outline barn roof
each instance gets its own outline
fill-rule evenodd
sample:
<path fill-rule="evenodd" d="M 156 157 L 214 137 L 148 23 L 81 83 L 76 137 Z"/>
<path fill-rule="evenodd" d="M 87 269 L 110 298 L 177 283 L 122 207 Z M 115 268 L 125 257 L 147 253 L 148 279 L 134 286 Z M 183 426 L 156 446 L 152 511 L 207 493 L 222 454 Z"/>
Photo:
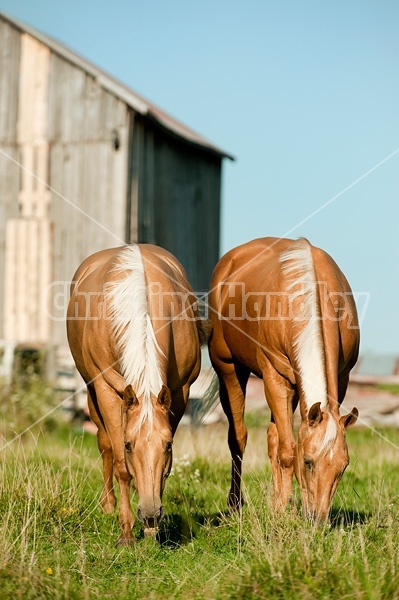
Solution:
<path fill-rule="evenodd" d="M 165 112 L 154 104 L 135 92 L 129 87 L 122 83 L 106 72 L 64 45 L 56 40 L 25 23 L 0 12 L 0 18 L 8 22 L 20 31 L 25 32 L 47 46 L 61 57 L 82 69 L 94 77 L 101 86 L 119 98 L 135 111 L 149 119 L 178 137 L 203 149 L 211 152 L 221 157 L 226 157 L 234 160 L 233 156 L 214 145 L 209 141 L 188 127 Z"/>

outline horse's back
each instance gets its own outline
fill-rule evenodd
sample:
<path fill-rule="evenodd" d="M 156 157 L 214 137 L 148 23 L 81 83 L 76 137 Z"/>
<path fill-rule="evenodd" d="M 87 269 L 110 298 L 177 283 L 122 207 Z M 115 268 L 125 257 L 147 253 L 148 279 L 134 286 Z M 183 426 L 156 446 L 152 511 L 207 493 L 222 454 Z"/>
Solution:
<path fill-rule="evenodd" d="M 129 246 L 123 246 L 107 249 L 96 252 L 85 259 L 78 268 L 74 275 L 72 282 L 71 291 L 77 286 L 82 289 L 83 282 L 87 282 L 85 287 L 90 288 L 88 291 L 95 292 L 102 289 L 105 283 L 111 279 L 116 279 L 111 274 L 112 272 L 116 273 L 115 268 L 121 259 L 122 253 Z M 176 258 L 168 251 L 160 247 L 150 244 L 137 244 L 147 268 L 153 273 L 153 280 L 156 281 L 163 279 L 173 285 L 185 286 L 188 290 L 192 290 L 187 280 L 187 276 L 182 266 Z M 123 277 L 123 274 L 119 273 L 119 278 Z"/>
<path fill-rule="evenodd" d="M 191 290 L 191 288 L 188 282 L 187 275 L 183 267 L 176 257 L 171 253 L 162 247 L 151 244 L 138 244 L 139 247 L 144 258 L 149 255 L 150 262 L 155 256 L 165 267 L 169 267 L 173 272 L 178 273 L 188 288 Z"/>
<path fill-rule="evenodd" d="M 196 299 L 183 267 L 177 259 L 165 249 L 148 244 L 140 246 L 146 273 L 146 278 L 150 289 L 149 298 L 149 306 L 155 333 L 158 343 L 164 355 L 168 357 L 168 363 L 164 365 L 168 372 L 168 385 L 173 389 L 179 387 L 182 382 L 194 380 L 198 376 L 200 365 L 200 338 L 201 328 Z"/>
<path fill-rule="evenodd" d="M 122 248 L 112 248 L 97 252 L 85 259 L 76 271 L 72 282 L 70 299 L 67 314 L 67 332 L 69 345 L 77 367 L 83 378 L 86 382 L 94 380 L 99 381 L 103 379 L 110 385 L 121 393 L 124 387 L 123 380 L 117 371 L 116 366 L 117 358 L 115 345 L 112 340 L 112 331 L 110 319 L 106 317 L 106 304 L 104 296 L 104 286 L 109 274 L 115 266 L 117 257 Z"/>
<path fill-rule="evenodd" d="M 327 362 L 333 363 L 327 366 L 327 372 L 330 368 L 330 382 L 335 376 L 336 372 L 349 372 L 356 362 L 358 357 L 360 340 L 360 332 L 356 305 L 351 288 L 343 272 L 331 256 L 323 250 L 312 246 L 311 250 L 318 284 L 318 293 L 321 315 L 321 324 L 325 341 Z"/>
<path fill-rule="evenodd" d="M 215 368 L 225 371 L 233 369 L 231 361 L 239 363 L 261 377 L 261 369 L 259 363 L 259 356 L 263 346 L 270 343 L 271 328 L 266 328 L 266 334 L 269 338 L 265 345 L 264 334 L 260 330 L 257 314 L 261 309 L 259 302 L 268 302 L 267 293 L 269 298 L 281 288 L 279 256 L 289 244 L 290 240 L 281 240 L 277 238 L 259 238 L 231 250 L 220 259 L 213 272 L 209 297 L 210 313 L 213 329 L 210 345 L 211 355 Z M 280 348 L 276 349 L 273 344 L 273 353 L 282 352 Z M 285 359 L 286 367 L 290 367 Z"/>
<path fill-rule="evenodd" d="M 290 365 L 294 364 L 293 347 L 297 325 L 292 317 L 292 309 L 288 278 L 282 264 L 283 257 L 307 243 L 312 256 L 316 283 L 315 295 L 319 297 L 321 314 L 320 319 L 324 331 L 329 339 L 326 345 L 334 340 L 336 355 L 341 354 L 341 364 L 336 367 L 340 371 L 349 363 L 352 367 L 357 357 L 359 338 L 356 309 L 349 284 L 338 266 L 328 253 L 304 240 L 283 239 L 267 237 L 256 239 L 235 248 L 222 257 L 213 272 L 210 295 L 211 315 L 214 329 L 212 345 L 214 354 L 237 360 L 257 374 L 261 372 L 259 362 L 265 354 L 271 363 L 275 363 L 276 369 L 289 379 L 293 378 Z M 342 318 L 343 311 L 348 312 Z"/>
<path fill-rule="evenodd" d="M 112 286 L 125 278 L 131 267 L 129 252 L 129 246 L 101 250 L 85 259 L 77 270 L 71 288 L 71 297 L 68 309 L 68 337 L 71 350 L 78 368 L 85 380 L 90 380 L 101 372 L 106 380 L 120 392 L 123 388 L 123 381 L 120 375 L 118 362 L 120 358 L 114 332 L 112 314 L 112 298 L 108 293 Z M 200 359 L 200 349 L 197 330 L 194 295 L 183 268 L 177 259 L 165 249 L 149 244 L 138 244 L 145 274 L 148 308 L 158 345 L 161 350 L 161 362 L 165 361 L 165 370 L 173 371 L 174 375 L 173 385 L 177 385 L 181 373 L 185 378 L 190 371 L 197 372 Z M 176 378 L 177 368 L 172 369 L 169 355 L 171 343 L 175 345 L 173 352 L 181 368 Z M 172 318 L 188 311 L 188 318 Z M 185 340 L 184 344 L 177 345 L 173 340 Z"/>
<path fill-rule="evenodd" d="M 109 261 L 111 269 L 113 264 L 113 259 L 115 259 L 123 248 L 124 247 L 118 247 L 116 248 L 111 248 L 99 251 L 86 258 L 77 269 L 73 277 L 71 288 L 71 292 L 72 294 L 76 285 L 80 285 L 82 281 L 94 272 L 102 269 Z M 101 283 L 99 280 L 99 286 Z M 92 291 L 97 291 L 93 289 Z M 92 283 L 93 286 L 94 281 Z"/>
<path fill-rule="evenodd" d="M 244 280 L 248 275 L 270 267 L 273 263 L 278 263 L 279 256 L 289 245 L 293 240 L 282 239 L 270 237 L 256 239 L 241 245 L 229 251 L 220 259 L 213 272 L 211 286 L 211 292 L 221 282 L 227 281 L 232 282 L 236 281 L 240 282 Z"/>

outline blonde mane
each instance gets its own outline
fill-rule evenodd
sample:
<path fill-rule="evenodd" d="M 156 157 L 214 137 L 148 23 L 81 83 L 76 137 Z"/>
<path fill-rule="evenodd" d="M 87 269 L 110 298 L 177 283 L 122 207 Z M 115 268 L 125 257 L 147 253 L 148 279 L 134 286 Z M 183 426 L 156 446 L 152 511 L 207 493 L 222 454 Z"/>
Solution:
<path fill-rule="evenodd" d="M 290 294 L 289 305 L 294 314 L 293 322 L 299 325 L 294 340 L 294 354 L 298 367 L 304 399 L 308 411 L 314 403 L 320 402 L 322 410 L 328 409 L 328 401 L 326 377 L 324 344 L 321 326 L 321 315 L 318 301 L 317 282 L 313 259 L 309 242 L 305 239 L 300 239 L 295 242 L 281 255 L 280 260 L 287 283 L 287 290 Z M 322 444 L 321 450 L 328 448 L 331 442 L 335 440 L 337 434 L 335 422 L 328 410 L 329 418 L 326 429 L 326 434 Z"/>
<path fill-rule="evenodd" d="M 118 256 L 118 262 L 112 272 L 117 275 L 124 274 L 122 278 L 107 284 L 105 291 L 106 304 L 111 318 L 119 356 L 120 369 L 126 385 L 131 384 L 138 398 L 141 398 L 141 409 L 137 429 L 147 420 L 152 428 L 153 420 L 153 408 L 151 395 L 158 396 L 162 385 L 159 362 L 159 356 L 162 352 L 157 342 L 150 316 L 148 312 L 147 289 L 144 266 L 140 250 L 137 245 L 130 245 L 122 249 Z"/>

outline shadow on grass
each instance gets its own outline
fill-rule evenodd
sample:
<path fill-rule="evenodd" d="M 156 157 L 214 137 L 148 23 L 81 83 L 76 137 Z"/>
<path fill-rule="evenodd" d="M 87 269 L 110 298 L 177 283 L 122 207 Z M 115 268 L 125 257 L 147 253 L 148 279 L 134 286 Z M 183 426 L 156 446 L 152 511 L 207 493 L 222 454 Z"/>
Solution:
<path fill-rule="evenodd" d="M 372 513 L 354 510 L 350 510 L 341 508 L 333 508 L 331 512 L 330 518 L 331 528 L 337 528 L 351 526 L 359 524 L 363 524 L 367 523 L 369 519 L 373 516 Z"/>
<path fill-rule="evenodd" d="M 162 547 L 170 549 L 176 549 L 188 543 L 197 537 L 199 528 L 208 525 L 214 527 L 218 527 L 224 523 L 231 515 L 230 511 L 227 510 L 216 513 L 210 514 L 203 514 L 181 515 L 176 513 L 167 515 L 157 534 L 157 541 Z M 362 525 L 367 523 L 372 516 L 372 512 L 363 512 L 356 510 L 349 510 L 341 508 L 333 508 L 330 517 L 330 523 L 332 528 L 350 527 L 358 524 Z"/>
<path fill-rule="evenodd" d="M 217 528 L 229 515 L 228 510 L 212 514 L 193 514 L 188 517 L 177 514 L 168 514 L 157 535 L 158 542 L 164 547 L 173 549 L 188 543 L 197 536 L 198 528 L 207 524 Z"/>

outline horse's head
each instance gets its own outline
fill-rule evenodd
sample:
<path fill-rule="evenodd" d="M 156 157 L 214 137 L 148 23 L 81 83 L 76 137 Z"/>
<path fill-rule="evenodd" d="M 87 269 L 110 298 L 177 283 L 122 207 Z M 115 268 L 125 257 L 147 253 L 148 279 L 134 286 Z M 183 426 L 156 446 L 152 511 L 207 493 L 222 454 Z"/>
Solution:
<path fill-rule="evenodd" d="M 322 411 L 319 401 L 310 408 L 306 419 L 302 420 L 298 436 L 298 442 L 296 446 L 294 463 L 296 476 L 300 486 L 304 512 L 308 517 L 317 522 L 327 521 L 329 515 L 332 499 L 341 478 L 349 462 L 348 450 L 345 438 L 345 430 L 356 422 L 358 415 L 357 409 L 353 408 L 351 413 L 344 416 L 328 411 Z"/>
<path fill-rule="evenodd" d="M 139 426 L 141 404 L 130 384 L 125 389 L 123 400 L 125 458 L 127 469 L 133 479 L 139 498 L 137 514 L 139 520 L 148 528 L 155 528 L 163 516 L 162 497 L 164 486 L 172 465 L 172 431 L 169 419 L 169 410 L 171 403 L 171 397 L 170 390 L 164 385 L 158 396 L 153 398 L 152 423 L 147 419 Z"/>

